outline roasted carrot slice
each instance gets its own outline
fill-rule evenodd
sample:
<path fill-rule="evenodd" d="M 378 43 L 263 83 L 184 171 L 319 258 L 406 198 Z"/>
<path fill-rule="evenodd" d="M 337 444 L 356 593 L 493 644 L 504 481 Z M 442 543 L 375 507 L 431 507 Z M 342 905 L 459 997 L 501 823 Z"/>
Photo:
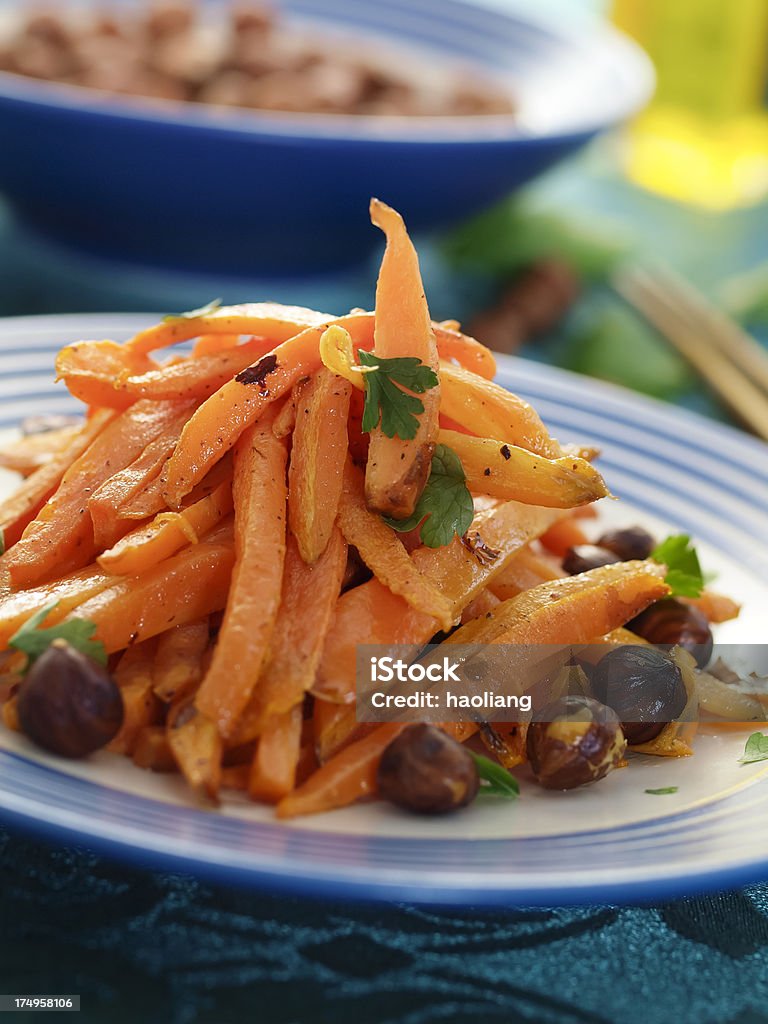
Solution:
<path fill-rule="evenodd" d="M 286 546 L 286 445 L 273 435 L 271 417 L 265 417 L 243 435 L 235 450 L 234 489 L 236 557 L 231 589 L 212 662 L 196 696 L 196 705 L 216 726 L 225 738 L 234 732 L 239 717 L 246 706 L 268 656 L 280 601 Z"/>
<path fill-rule="evenodd" d="M 491 350 L 473 338 L 463 334 L 454 326 L 446 322 L 432 322 L 440 358 L 458 364 L 466 370 L 488 380 L 492 380 L 496 373 L 496 360 Z"/>
<path fill-rule="evenodd" d="M 405 726 L 400 723 L 386 723 L 362 739 L 348 746 L 315 773 L 298 789 L 281 800 L 276 809 L 279 819 L 320 812 L 347 805 L 376 792 L 376 774 L 379 760 L 387 746 Z"/>
<path fill-rule="evenodd" d="M 570 547 L 589 543 L 589 539 L 577 521 L 570 516 L 557 519 L 541 537 L 541 543 L 551 553 L 561 558 L 565 555 Z"/>
<path fill-rule="evenodd" d="M 296 418 L 289 472 L 289 522 L 304 561 L 311 564 L 318 558 L 328 543 L 338 510 L 342 487 L 342 478 L 347 449 L 347 422 L 352 388 L 349 382 L 324 368 L 316 372 L 309 381 L 298 389 Z"/>
<path fill-rule="evenodd" d="M 5 649 L 10 638 L 31 616 L 53 602 L 57 602 L 56 606 L 50 611 L 45 621 L 46 626 L 54 625 L 82 603 L 114 584 L 114 578 L 101 571 L 96 564 L 50 583 L 9 594 L 0 603 L 0 649 Z"/>
<path fill-rule="evenodd" d="M 453 604 L 454 618 L 458 618 L 466 605 L 487 586 L 521 547 L 541 534 L 552 521 L 555 514 L 549 510 L 508 502 L 478 513 L 464 543 L 457 538 L 449 545 L 437 549 L 419 548 L 411 556 L 415 565 Z M 377 580 L 373 579 L 342 595 L 337 603 L 313 692 L 331 701 L 345 702 L 354 691 L 357 644 L 412 644 L 425 642 L 439 630 L 439 623 L 431 616 L 411 608 L 403 598 L 393 593 Z"/>
<path fill-rule="evenodd" d="M 193 403 L 181 407 L 173 422 L 152 441 L 148 444 L 141 454 L 123 469 L 111 476 L 97 488 L 88 500 L 88 507 L 93 525 L 94 542 L 99 550 L 111 546 L 125 533 L 129 525 L 120 515 L 120 508 L 130 501 L 160 474 L 177 443 L 184 425 L 192 412 Z"/>
<path fill-rule="evenodd" d="M 156 364 L 144 354 L 109 340 L 97 341 L 83 341 L 63 348 L 56 357 L 57 379 L 64 379 L 72 395 L 91 406 L 124 409 L 135 401 L 135 396 L 125 392 L 118 394 L 115 390 L 115 384 L 133 374 L 142 374 L 155 368 Z"/>
<path fill-rule="evenodd" d="M 83 454 L 115 416 L 112 411 L 103 410 L 91 417 L 76 434 L 69 444 L 51 459 L 48 463 L 32 473 L 10 497 L 0 504 L 0 526 L 6 550 L 17 543 L 26 527 L 38 514 L 46 502 L 60 484 L 65 473 Z"/>
<path fill-rule="evenodd" d="M 131 463 L 144 449 L 176 419 L 183 404 L 175 401 L 160 402 L 140 401 L 107 425 L 78 459 L 70 465 L 55 493 L 32 522 L 26 528 L 22 537 L 3 558 L 15 586 L 29 586 L 51 577 L 66 564 L 78 568 L 88 563 L 94 553 L 93 529 L 86 502 L 87 498 L 108 478 Z"/>
<path fill-rule="evenodd" d="M 222 609 L 226 603 L 234 557 L 230 524 L 223 524 L 198 544 L 190 546 L 139 577 L 126 577 L 77 608 L 77 616 L 94 622 L 97 627 L 97 639 L 102 640 L 108 652 L 118 651 L 163 632 L 175 625 L 191 622 Z"/>
<path fill-rule="evenodd" d="M 302 729 L 302 705 L 297 705 L 289 711 L 270 718 L 259 740 L 249 776 L 248 793 L 253 800 L 275 804 L 293 790 L 300 753 Z"/>
<path fill-rule="evenodd" d="M 562 454 L 559 445 L 552 439 L 537 413 L 530 404 L 502 387 L 461 367 L 441 362 L 440 367 L 441 389 L 440 412 L 475 435 L 495 438 L 549 458 L 555 458 Z"/>
<path fill-rule="evenodd" d="M 490 584 L 491 591 L 501 600 L 506 600 L 543 582 L 563 578 L 566 574 L 559 563 L 550 555 L 534 552 L 529 545 L 520 550 Z"/>
<path fill-rule="evenodd" d="M 203 656 L 209 643 L 210 634 L 208 618 L 199 621 L 177 626 L 159 636 L 153 671 L 154 691 L 163 702 L 167 703 L 181 695 L 187 693 L 199 683 L 203 674 Z"/>
<path fill-rule="evenodd" d="M 341 587 L 347 560 L 347 545 L 338 529 L 334 529 L 325 551 L 313 565 L 307 565 L 301 557 L 295 537 L 288 535 L 280 605 L 274 631 L 277 642 L 273 643 L 270 657 L 251 699 L 240 720 L 235 738 L 238 743 L 248 742 L 260 734 L 268 718 L 288 712 L 303 700 L 304 695 L 313 685 L 332 615 Z"/>
<path fill-rule="evenodd" d="M 670 590 L 664 581 L 665 567 L 649 561 L 629 561 L 609 565 L 570 577 L 545 582 L 502 603 L 483 619 L 467 623 L 450 636 L 446 643 L 562 644 L 586 643 L 623 625 L 653 602 L 665 596 Z"/>
<path fill-rule="evenodd" d="M 137 735 L 133 745 L 132 758 L 137 767 L 161 773 L 178 772 L 178 766 L 170 746 L 165 727 L 157 725 L 144 727 Z"/>
<path fill-rule="evenodd" d="M 198 340 L 193 347 L 192 354 L 193 358 L 200 358 L 205 356 L 216 355 L 237 347 L 240 343 L 240 334 L 212 334 L 210 335 L 202 335 Z"/>
<path fill-rule="evenodd" d="M 144 354 L 204 335 L 253 335 L 270 342 L 273 346 L 288 340 L 308 327 L 319 326 L 334 320 L 333 316 L 301 307 L 285 306 L 273 303 L 253 303 L 218 308 L 198 317 L 189 316 L 170 318 L 139 333 L 124 346 L 133 354 Z"/>
<path fill-rule="evenodd" d="M 82 429 L 80 425 L 74 425 L 21 437 L 13 442 L 4 445 L 0 450 L 0 467 L 16 472 L 27 477 L 50 462 L 58 455 L 70 446 Z"/>
<path fill-rule="evenodd" d="M 138 528 L 125 536 L 115 545 L 98 558 L 99 565 L 108 573 L 120 575 L 138 575 L 177 552 L 187 544 L 196 543 L 233 510 L 232 483 L 227 478 L 211 494 L 179 512 L 161 512 L 149 523 Z"/>
<path fill-rule="evenodd" d="M 118 400 L 126 393 L 136 398 L 150 398 L 157 400 L 176 397 L 193 399 L 198 402 L 208 397 L 243 370 L 272 349 L 274 343 L 258 337 L 225 352 L 180 361 L 140 375 L 132 375 L 115 382 L 115 389 Z"/>
<path fill-rule="evenodd" d="M 114 679 L 121 688 L 131 685 L 141 684 L 152 687 L 154 678 L 154 661 L 156 649 L 156 640 L 153 638 L 142 642 L 134 644 L 123 653 L 113 672 Z"/>
<path fill-rule="evenodd" d="M 468 487 L 474 493 L 485 494 L 551 508 L 569 508 L 593 502 L 609 493 L 601 475 L 589 462 L 576 456 L 549 459 L 517 446 L 489 438 L 474 437 L 449 430 L 440 430 L 439 442 L 448 446 L 458 455 L 465 473 Z"/>
<path fill-rule="evenodd" d="M 171 750 L 190 788 L 200 797 L 217 803 L 221 782 L 221 768 L 223 745 L 215 724 L 196 708 L 189 700 L 175 709 L 173 714 L 169 713 L 166 733 Z"/>
<path fill-rule="evenodd" d="M 236 442 L 246 428 L 257 421 L 268 406 L 291 389 L 302 377 L 309 376 L 320 367 L 319 340 L 324 330 L 322 326 L 309 328 L 282 343 L 270 354 L 226 384 L 199 407 L 185 427 L 179 444 L 169 463 L 166 496 L 169 507 L 177 508 L 185 495 L 205 476 L 208 471 Z M 353 334 L 368 324 L 367 314 L 351 314 L 338 320 Z"/>
<path fill-rule="evenodd" d="M 375 354 L 383 358 L 414 357 L 438 373 L 438 353 L 424 292 L 417 256 L 400 214 L 375 198 L 371 203 L 371 220 L 386 233 L 387 242 L 377 284 L 375 323 Z M 378 426 L 371 433 L 366 475 L 366 500 L 371 509 L 398 519 L 410 517 L 429 476 L 432 456 L 437 439 L 440 391 L 439 385 L 420 396 L 424 408 L 415 437 L 409 440 L 387 437 Z"/>
<path fill-rule="evenodd" d="M 348 460 L 344 470 L 343 490 L 339 512 L 339 524 L 347 543 L 356 547 L 361 559 L 373 572 L 376 578 L 394 593 L 400 595 L 413 608 L 437 620 L 441 628 L 448 631 L 454 623 L 453 602 L 440 591 L 437 586 L 423 575 L 409 556 L 398 534 L 377 515 L 368 509 L 365 499 L 363 473 Z"/>
<path fill-rule="evenodd" d="M 143 730 L 160 722 L 162 714 L 161 704 L 153 692 L 153 664 L 154 644 L 151 640 L 144 643 L 139 643 L 127 649 L 116 666 L 113 676 L 120 687 L 123 702 L 124 716 L 120 731 L 107 747 L 113 752 L 129 755 L 133 751 L 139 735 Z"/>

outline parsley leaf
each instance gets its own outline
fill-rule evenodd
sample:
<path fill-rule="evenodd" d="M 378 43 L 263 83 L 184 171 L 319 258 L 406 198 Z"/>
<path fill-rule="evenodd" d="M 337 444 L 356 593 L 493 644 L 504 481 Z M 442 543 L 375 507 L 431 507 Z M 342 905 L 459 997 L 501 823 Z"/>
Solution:
<path fill-rule="evenodd" d="M 199 308 L 189 311 L 176 314 L 169 314 L 163 317 L 163 323 L 170 323 L 180 320 L 191 320 L 210 315 L 222 307 L 222 300 L 218 298 Z"/>
<path fill-rule="evenodd" d="M 699 597 L 704 587 L 704 580 L 698 556 L 689 536 L 684 534 L 669 537 L 656 547 L 650 557 L 655 561 L 666 565 L 668 569 L 666 582 L 671 587 L 672 596 Z"/>
<path fill-rule="evenodd" d="M 519 794 L 519 784 L 512 774 L 500 765 L 486 757 L 469 751 L 477 767 L 481 782 L 480 793 L 494 795 L 503 796 L 509 799 L 515 799 Z"/>
<path fill-rule="evenodd" d="M 433 455 L 430 476 L 411 517 L 405 520 L 396 520 L 385 517 L 385 522 L 399 532 L 408 532 L 422 523 L 420 534 L 421 540 L 427 547 L 436 548 L 449 544 L 455 535 L 463 536 L 471 525 L 474 515 L 474 509 L 472 497 L 466 485 L 466 479 L 460 459 L 452 449 L 445 445 L 438 444 Z"/>
<path fill-rule="evenodd" d="M 360 365 L 371 369 L 363 375 L 365 385 L 365 401 L 362 422 L 362 432 L 371 432 L 380 422 L 383 433 L 390 438 L 398 437 L 404 441 L 415 438 L 419 425 L 418 418 L 424 411 L 424 404 L 414 395 L 423 393 L 437 386 L 438 378 L 434 371 L 415 357 L 380 358 L 359 348 L 358 353 Z M 415 393 L 410 395 L 403 388 Z"/>
<path fill-rule="evenodd" d="M 745 764 L 768 760 L 768 736 L 756 731 L 748 737 L 743 756 L 739 759 L 739 763 Z"/>
<path fill-rule="evenodd" d="M 97 627 L 93 622 L 76 618 L 48 628 L 41 628 L 43 622 L 57 605 L 59 601 L 54 601 L 29 618 L 8 641 L 9 645 L 26 654 L 28 659 L 27 669 L 46 651 L 53 641 L 61 639 L 80 652 L 102 665 L 107 665 L 107 655 L 103 643 L 92 639 Z"/>
<path fill-rule="evenodd" d="M 654 789 L 645 789 L 645 794 L 658 795 L 664 795 L 673 794 L 678 792 L 678 786 L 669 786 L 671 787 L 666 787 Z"/>

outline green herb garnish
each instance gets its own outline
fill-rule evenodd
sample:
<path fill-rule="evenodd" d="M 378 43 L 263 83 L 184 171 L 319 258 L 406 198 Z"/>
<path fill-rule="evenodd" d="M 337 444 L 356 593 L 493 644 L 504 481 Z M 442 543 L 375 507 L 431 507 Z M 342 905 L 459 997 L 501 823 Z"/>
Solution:
<path fill-rule="evenodd" d="M 670 536 L 655 548 L 650 557 L 657 562 L 666 565 L 668 570 L 666 580 L 673 596 L 696 597 L 700 596 L 704 587 L 704 579 L 697 553 L 691 542 L 690 536 L 682 534 Z"/>
<path fill-rule="evenodd" d="M 743 756 L 739 759 L 739 763 L 745 764 L 768 760 L 768 736 L 756 731 L 748 737 Z"/>
<path fill-rule="evenodd" d="M 222 305 L 222 300 L 219 298 L 213 300 L 204 306 L 193 310 L 176 314 L 169 314 L 163 317 L 163 323 L 171 323 L 180 320 L 192 320 L 210 315 L 220 309 Z"/>
<path fill-rule="evenodd" d="M 363 376 L 365 384 L 365 399 L 362 426 L 363 432 L 370 432 L 380 424 L 384 434 L 390 438 L 398 437 L 403 440 L 412 440 L 416 435 L 419 424 L 418 418 L 424 411 L 424 404 L 414 394 L 422 394 L 438 385 L 438 377 L 434 371 L 415 357 L 381 358 L 363 350 L 358 350 L 359 364 L 370 369 Z M 415 393 L 410 395 L 403 388 Z"/>
<path fill-rule="evenodd" d="M 656 795 L 663 795 L 674 794 L 678 792 L 678 786 L 671 786 L 667 787 L 652 789 L 645 789 L 645 794 Z"/>
<path fill-rule="evenodd" d="M 477 767 L 481 782 L 480 793 L 503 796 L 509 799 L 515 799 L 519 794 L 519 784 L 513 775 L 499 764 L 482 755 L 469 751 Z"/>
<path fill-rule="evenodd" d="M 473 499 L 466 485 L 466 479 L 460 459 L 452 449 L 445 445 L 438 444 L 433 455 L 429 479 L 417 503 L 414 513 L 407 520 L 397 520 L 385 517 L 385 522 L 399 532 L 407 532 L 417 527 L 421 522 L 420 539 L 427 547 L 436 548 L 449 544 L 455 535 L 463 536 L 471 525 L 474 515 Z"/>
<path fill-rule="evenodd" d="M 41 628 L 42 623 L 59 602 L 54 600 L 27 620 L 8 641 L 9 645 L 26 654 L 28 659 L 27 669 L 42 655 L 55 640 L 63 640 L 78 651 L 104 666 L 107 664 L 107 655 L 103 642 L 91 639 L 97 628 L 93 622 L 75 618 L 47 628 Z"/>

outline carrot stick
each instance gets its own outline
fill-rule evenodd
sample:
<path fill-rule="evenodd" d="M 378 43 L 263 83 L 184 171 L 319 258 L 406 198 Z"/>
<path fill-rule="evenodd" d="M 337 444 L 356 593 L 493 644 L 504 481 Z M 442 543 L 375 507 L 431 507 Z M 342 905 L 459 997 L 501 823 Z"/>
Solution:
<path fill-rule="evenodd" d="M 162 710 L 160 702 L 153 693 L 151 681 L 131 683 L 121 688 L 124 714 L 122 726 L 118 733 L 108 745 L 107 749 L 114 753 L 129 755 L 133 752 L 138 737 L 143 730 L 160 722 Z"/>
<path fill-rule="evenodd" d="M 221 783 L 222 741 L 214 723 L 195 707 L 194 703 L 188 702 L 179 706 L 173 715 L 169 713 L 166 734 L 173 755 L 190 788 L 200 797 L 216 803 Z"/>
<path fill-rule="evenodd" d="M 339 524 L 347 543 L 356 547 L 362 560 L 388 589 L 404 598 L 410 606 L 438 621 L 442 629 L 449 630 L 454 622 L 452 602 L 420 572 L 406 551 L 398 534 L 366 506 L 363 473 L 348 460 L 344 470 L 343 490 L 339 512 Z"/>
<path fill-rule="evenodd" d="M 208 471 L 236 442 L 245 429 L 257 421 L 267 407 L 288 391 L 303 377 L 310 375 L 320 367 L 319 343 L 323 326 L 309 328 L 285 341 L 270 354 L 221 388 L 199 407 L 185 427 L 179 444 L 169 463 L 166 496 L 169 507 L 177 508 L 183 498 Z M 366 314 L 351 314 L 338 320 L 352 333 L 361 331 L 368 322 Z"/>
<path fill-rule="evenodd" d="M 232 511 L 233 502 L 231 481 L 225 480 L 209 495 L 178 513 L 160 513 L 149 523 L 138 528 L 125 536 L 98 558 L 99 565 L 108 573 L 119 575 L 139 575 L 164 559 L 170 557 L 186 545 L 197 542 L 219 522 Z"/>
<path fill-rule="evenodd" d="M 125 392 L 116 392 L 115 383 L 133 374 L 141 374 L 156 368 L 156 364 L 144 354 L 132 351 L 127 346 L 107 340 L 79 342 L 61 349 L 56 358 L 57 379 L 64 379 L 72 395 L 91 406 L 125 409 L 135 401 L 135 396 Z"/>
<path fill-rule="evenodd" d="M 184 425 L 192 411 L 192 403 L 182 406 L 173 422 L 147 446 L 139 456 L 123 469 L 111 476 L 97 488 L 88 500 L 88 507 L 93 525 L 94 540 L 98 549 L 109 547 L 125 533 L 129 524 L 119 516 L 120 508 L 135 497 L 149 483 L 159 475 L 176 445 Z"/>
<path fill-rule="evenodd" d="M 134 762 L 138 767 L 161 773 L 176 772 L 178 767 L 167 737 L 166 730 L 163 726 L 146 726 L 137 735 L 133 745 L 132 758 Z"/>
<path fill-rule="evenodd" d="M 209 335 L 202 335 L 195 344 L 192 351 L 192 358 L 198 358 L 213 355 L 217 355 L 237 347 L 240 343 L 240 334 L 211 334 Z"/>
<path fill-rule="evenodd" d="M 311 564 L 321 555 L 329 540 L 339 505 L 342 487 L 342 478 L 347 450 L 347 422 L 352 388 L 349 382 L 323 368 L 298 390 L 296 418 L 289 472 L 289 523 L 304 561 Z"/>
<path fill-rule="evenodd" d="M 499 600 L 506 600 L 545 581 L 562 578 L 567 575 L 556 560 L 549 555 L 536 553 L 528 545 L 519 552 L 497 576 L 489 587 Z"/>
<path fill-rule="evenodd" d="M 183 317 L 171 318 L 136 335 L 124 347 L 134 354 L 143 354 L 204 335 L 253 335 L 271 341 L 273 345 L 281 343 L 293 337 L 308 327 L 319 326 L 334 320 L 333 316 L 301 307 L 284 306 L 273 303 L 261 303 L 222 307 L 199 317 Z"/>
<path fill-rule="evenodd" d="M 132 685 L 139 684 L 152 687 L 154 678 L 154 662 L 156 647 L 156 640 L 152 639 L 132 645 L 122 654 L 113 674 L 116 683 L 122 688 Z"/>
<path fill-rule="evenodd" d="M 103 405 L 124 408 L 129 398 L 131 402 L 140 398 L 165 399 L 178 397 L 200 401 L 213 393 L 260 357 L 272 349 L 274 343 L 259 337 L 223 352 L 186 359 L 138 374 L 109 378 L 99 382 L 98 397 Z M 72 391 L 72 376 L 63 365 L 58 371 Z M 81 386 L 77 390 L 81 399 L 88 400 L 88 390 Z M 113 390 L 110 397 L 105 389 L 111 384 Z"/>
<path fill-rule="evenodd" d="M 438 373 L 438 353 L 424 293 L 417 257 L 400 214 L 375 198 L 371 203 L 371 220 L 386 233 L 387 243 L 377 283 L 375 325 L 375 354 L 384 358 L 415 357 Z M 415 437 L 409 440 L 387 437 L 378 425 L 371 433 L 366 476 L 366 500 L 371 509 L 399 519 L 410 517 L 429 476 L 432 456 L 437 438 L 440 390 L 438 385 L 420 396 L 424 408 Z"/>
<path fill-rule="evenodd" d="M 240 720 L 235 738 L 239 743 L 247 742 L 260 735 L 267 719 L 284 714 L 300 703 L 314 682 L 323 647 L 346 567 L 347 545 L 338 529 L 334 529 L 330 541 L 320 558 L 311 567 L 302 560 L 295 537 L 288 535 L 280 605 L 275 626 L 271 655 L 251 699 Z"/>
<path fill-rule="evenodd" d="M 199 621 L 177 626 L 161 635 L 158 639 L 154 668 L 154 692 L 166 704 L 181 694 L 186 694 L 200 682 L 203 672 L 203 656 L 209 643 L 210 636 L 208 618 Z"/>
<path fill-rule="evenodd" d="M 37 516 L 44 505 L 60 484 L 65 473 L 83 454 L 115 416 L 114 412 L 102 410 L 85 423 L 69 444 L 46 464 L 31 474 L 11 496 L 0 504 L 0 526 L 6 550 L 18 542 L 29 523 Z"/>
<path fill-rule="evenodd" d="M 163 632 L 175 625 L 194 621 L 221 609 L 226 603 L 234 557 L 229 524 L 223 524 L 200 543 L 187 548 L 138 577 L 126 577 L 77 608 L 77 616 L 93 622 L 97 625 L 96 637 L 104 643 L 108 652 L 118 651 Z"/>
<path fill-rule="evenodd" d="M 374 579 L 341 595 L 336 607 L 313 690 L 318 696 L 337 702 L 345 702 L 354 691 L 357 644 L 412 644 L 425 642 L 439 630 L 439 623 L 431 616 L 411 608 L 403 598 L 393 593 Z M 480 559 L 471 548 L 456 538 L 447 546 L 436 549 L 420 548 L 411 556 L 416 567 L 453 603 L 454 617 L 458 618 L 466 605 L 488 585 L 522 546 L 535 538 L 551 523 L 555 513 L 548 510 L 508 502 L 477 514 L 468 533 L 470 544 L 477 544 L 477 536 L 494 553 L 493 557 Z"/>
<path fill-rule="evenodd" d="M 0 650 L 5 649 L 10 638 L 31 616 L 53 602 L 57 602 L 56 606 L 50 611 L 45 621 L 46 626 L 54 625 L 63 619 L 66 614 L 113 584 L 114 578 L 100 571 L 98 566 L 92 565 L 85 569 L 77 571 L 61 579 L 32 588 L 11 593 L 0 602 Z"/>
<path fill-rule="evenodd" d="M 239 717 L 247 704 L 269 652 L 280 600 L 286 545 L 286 450 L 283 442 L 273 436 L 271 417 L 266 417 L 242 436 L 235 451 L 234 491 L 236 559 L 229 598 L 211 665 L 197 693 L 196 707 L 215 723 L 221 735 L 226 738 L 234 732 Z"/>
<path fill-rule="evenodd" d="M 146 447 L 176 419 L 183 404 L 175 401 L 161 402 L 140 401 L 107 425 L 92 442 L 85 452 L 70 465 L 55 493 L 32 522 L 26 528 L 22 537 L 3 558 L 15 586 L 30 586 L 52 576 L 67 563 L 76 568 L 86 564 L 93 556 L 95 549 L 91 519 L 87 512 L 86 499 L 108 478 L 131 463 Z"/>
<path fill-rule="evenodd" d="M 82 426 L 74 425 L 22 437 L 0 448 L 0 467 L 16 472 L 27 477 L 50 462 L 58 455 L 70 446 L 82 430 Z"/>
<path fill-rule="evenodd" d="M 589 539 L 580 526 L 572 517 L 566 516 L 553 523 L 540 539 L 543 546 L 553 554 L 561 558 L 565 555 L 570 547 L 589 543 Z"/>
<path fill-rule="evenodd" d="M 288 794 L 294 787 L 301 746 L 302 722 L 302 705 L 296 705 L 289 711 L 270 718 L 259 740 L 249 776 L 248 792 L 252 799 L 268 803 L 276 803 Z"/>
<path fill-rule="evenodd" d="M 495 438 L 549 458 L 555 458 L 561 454 L 559 446 L 550 436 L 538 414 L 530 404 L 502 387 L 463 368 L 440 362 L 441 391 L 440 412 L 476 435 Z"/>
<path fill-rule="evenodd" d="M 405 726 L 401 723 L 386 723 L 360 740 L 348 746 L 310 777 L 303 785 L 280 801 L 276 807 L 277 818 L 286 818 L 329 810 L 355 802 L 376 792 L 376 775 L 379 761 L 385 749 Z"/>
<path fill-rule="evenodd" d="M 466 476 L 467 485 L 472 492 L 553 508 L 570 508 L 595 501 L 609 493 L 601 475 L 588 461 L 573 456 L 548 459 L 520 447 L 489 438 L 475 437 L 447 430 L 439 430 L 439 441 L 452 449 L 460 459 Z"/>
<path fill-rule="evenodd" d="M 492 351 L 474 339 L 463 334 L 446 323 L 432 323 L 438 350 L 441 360 L 451 361 L 458 364 L 466 370 L 491 381 L 496 373 L 496 362 Z"/>

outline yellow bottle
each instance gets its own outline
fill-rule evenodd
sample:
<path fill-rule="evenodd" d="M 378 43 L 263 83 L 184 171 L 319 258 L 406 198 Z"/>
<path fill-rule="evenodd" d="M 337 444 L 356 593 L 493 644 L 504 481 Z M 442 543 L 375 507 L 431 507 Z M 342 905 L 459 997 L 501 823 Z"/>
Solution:
<path fill-rule="evenodd" d="M 613 0 L 613 23 L 635 38 L 646 50 L 655 64 L 658 81 L 657 92 L 649 108 L 633 123 L 628 136 L 627 169 L 632 180 L 656 192 L 715 209 L 751 204 L 768 194 L 768 0 Z"/>

